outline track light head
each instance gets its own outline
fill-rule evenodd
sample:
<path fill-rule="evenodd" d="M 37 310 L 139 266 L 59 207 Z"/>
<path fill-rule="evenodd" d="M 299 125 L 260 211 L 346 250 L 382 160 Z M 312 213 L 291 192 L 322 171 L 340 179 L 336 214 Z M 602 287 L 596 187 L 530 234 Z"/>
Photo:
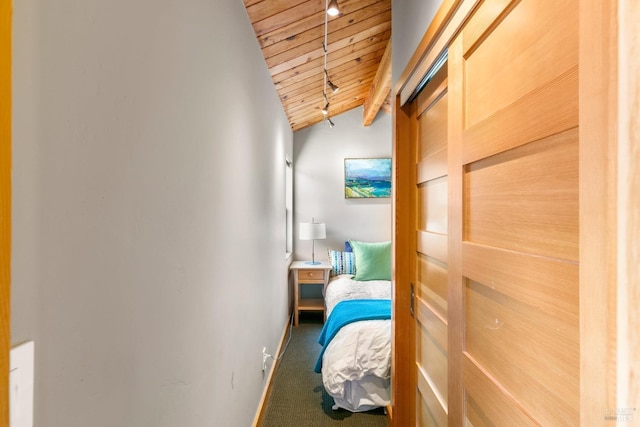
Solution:
<path fill-rule="evenodd" d="M 339 87 L 334 84 L 329 80 L 327 80 L 327 84 L 332 91 L 333 93 L 337 93 L 339 89 Z"/>
<path fill-rule="evenodd" d="M 327 117 L 327 121 L 329 125 L 330 128 L 333 128 L 335 125 L 329 117 Z"/>
<path fill-rule="evenodd" d="M 322 110 L 321 110 L 323 115 L 327 116 L 329 112 L 329 104 L 328 102 Z"/>
<path fill-rule="evenodd" d="M 330 16 L 335 16 L 339 14 L 340 13 L 337 0 L 331 0 L 328 5 L 326 13 Z"/>

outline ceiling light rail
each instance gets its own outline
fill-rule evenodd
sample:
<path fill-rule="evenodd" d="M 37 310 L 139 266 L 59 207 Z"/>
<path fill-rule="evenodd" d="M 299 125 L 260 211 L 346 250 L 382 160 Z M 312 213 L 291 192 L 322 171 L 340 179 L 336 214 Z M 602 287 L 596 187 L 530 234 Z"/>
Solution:
<path fill-rule="evenodd" d="M 325 120 L 332 129 L 335 125 L 331 118 L 329 112 L 330 103 L 327 97 L 327 85 L 334 95 L 340 88 L 330 80 L 327 70 L 328 38 L 328 16 L 336 16 L 340 13 L 337 0 L 326 0 L 325 4 L 324 41 L 322 44 L 324 54 L 323 75 L 323 96 L 325 103 L 321 111 Z"/>

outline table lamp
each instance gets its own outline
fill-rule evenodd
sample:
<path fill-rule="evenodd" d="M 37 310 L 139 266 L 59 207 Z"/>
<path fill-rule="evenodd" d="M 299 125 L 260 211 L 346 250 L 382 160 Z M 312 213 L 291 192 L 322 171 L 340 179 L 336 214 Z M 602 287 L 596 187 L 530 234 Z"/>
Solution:
<path fill-rule="evenodd" d="M 315 247 L 315 240 L 320 239 L 326 239 L 326 228 L 325 223 L 320 222 L 316 223 L 312 217 L 312 222 L 308 223 L 300 223 L 299 234 L 299 240 L 312 240 L 312 261 L 307 261 L 306 264 L 316 265 L 320 264 L 320 261 L 315 261 L 315 253 L 314 255 Z"/>

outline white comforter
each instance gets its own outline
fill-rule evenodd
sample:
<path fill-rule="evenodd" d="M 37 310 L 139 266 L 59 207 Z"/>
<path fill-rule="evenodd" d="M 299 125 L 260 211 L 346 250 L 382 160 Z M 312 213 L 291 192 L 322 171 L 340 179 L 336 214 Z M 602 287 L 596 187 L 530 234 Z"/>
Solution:
<path fill-rule="evenodd" d="M 340 407 L 354 412 L 365 411 L 390 404 L 391 320 L 369 320 L 352 323 L 342 328 L 328 345 L 323 356 L 322 375 L 325 388 L 335 401 L 335 407 Z M 391 287 L 389 281 L 353 281 L 351 275 L 341 275 L 332 279 L 324 293 L 328 316 L 337 303 L 346 299 L 391 299 Z"/>

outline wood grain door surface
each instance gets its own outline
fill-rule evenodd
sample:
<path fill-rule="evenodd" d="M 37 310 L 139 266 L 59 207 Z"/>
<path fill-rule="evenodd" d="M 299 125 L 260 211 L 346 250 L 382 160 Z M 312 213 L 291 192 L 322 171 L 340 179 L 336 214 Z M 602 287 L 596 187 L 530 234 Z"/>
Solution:
<path fill-rule="evenodd" d="M 412 253 L 408 266 L 413 300 L 412 333 L 413 377 L 402 384 L 413 390 L 404 397 L 415 401 L 408 419 L 394 413 L 397 425 L 440 426 L 579 425 L 580 389 L 579 266 L 579 226 L 578 33 L 577 0 L 482 1 L 446 46 L 448 62 L 395 118 L 408 129 L 397 133 L 398 168 L 415 168 L 415 173 L 404 173 L 398 183 L 397 220 L 398 246 L 407 238 L 407 252 L 397 247 L 397 253 Z"/>

